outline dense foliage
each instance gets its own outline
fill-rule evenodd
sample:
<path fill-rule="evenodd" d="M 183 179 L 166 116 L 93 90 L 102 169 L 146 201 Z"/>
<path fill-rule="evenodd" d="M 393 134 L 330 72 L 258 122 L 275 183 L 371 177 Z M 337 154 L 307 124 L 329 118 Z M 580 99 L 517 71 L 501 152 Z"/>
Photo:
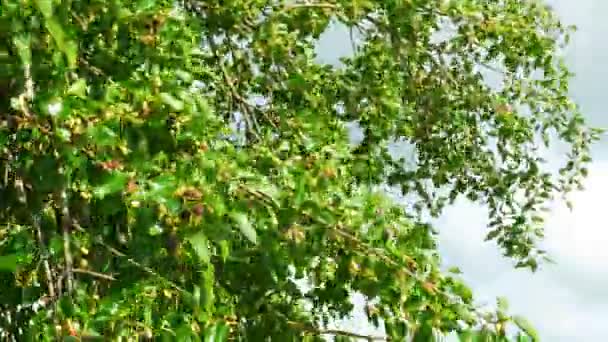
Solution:
<path fill-rule="evenodd" d="M 481 337 L 505 341 L 508 321 L 520 326 L 519 341 L 536 336 L 524 319 L 507 315 L 502 301 L 497 313 L 479 312 L 469 289 L 454 274 L 441 272 L 433 228 L 421 218 L 425 211 L 435 215 L 461 195 L 489 206 L 489 238 L 520 266 L 535 269 L 543 255 L 537 243 L 542 234 L 542 210 L 547 201 L 579 185 L 589 159 L 589 146 L 599 132 L 587 128 L 568 95 L 568 73 L 558 53 L 569 32 L 542 2 L 530 0 L 456 0 L 452 1 L 394 0 L 329 0 L 322 2 L 255 0 L 204 1 L 132 0 L 2 0 L 0 12 L 0 269 L 1 334 L 7 339 L 51 340 L 59 336 L 103 336 L 110 340 L 161 337 L 171 340 L 317 341 L 324 332 L 344 341 L 357 336 L 356 332 L 326 330 L 325 323 L 349 314 L 353 307 L 348 296 L 357 291 L 370 300 L 365 310 L 371 323 L 383 326 L 387 339 L 429 341 L 436 335 L 456 331 L 466 341 Z M 362 39 L 340 68 L 322 64 L 315 59 L 314 45 L 328 26 L 339 21 Z M 559 176 L 549 173 L 538 148 L 553 141 L 564 143 L 572 149 Z M 386 146 L 398 140 L 415 146 L 416 165 L 392 158 Z M 382 185 L 393 186 L 417 202 L 407 211 L 378 189 Z M 356 122 L 365 133 L 362 142 L 350 144 L 346 124 Z M 481 74 L 485 67 L 501 74 L 499 87 L 490 87 Z"/>

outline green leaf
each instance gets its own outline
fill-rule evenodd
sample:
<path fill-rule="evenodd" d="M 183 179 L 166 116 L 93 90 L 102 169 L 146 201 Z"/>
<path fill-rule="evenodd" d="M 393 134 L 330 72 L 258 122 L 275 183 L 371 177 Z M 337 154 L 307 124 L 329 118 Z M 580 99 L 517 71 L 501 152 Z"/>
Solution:
<path fill-rule="evenodd" d="M 194 310 L 198 308 L 200 305 L 200 298 L 195 298 L 194 294 L 187 291 L 183 291 L 181 294 L 182 301 L 190 308 Z"/>
<path fill-rule="evenodd" d="M 228 258 L 230 254 L 230 247 L 229 242 L 225 240 L 221 240 L 219 243 L 220 254 L 219 255 L 225 263 Z"/>
<path fill-rule="evenodd" d="M 229 330 L 227 325 L 223 322 L 213 324 L 207 327 L 204 334 L 205 335 L 204 342 L 222 342 L 227 341 L 228 333 Z"/>
<path fill-rule="evenodd" d="M 21 34 L 13 36 L 13 42 L 17 50 L 19 56 L 21 60 L 24 65 L 31 65 L 32 60 L 31 49 L 31 36 L 28 34 Z"/>
<path fill-rule="evenodd" d="M 435 341 L 433 332 L 433 328 L 428 324 L 423 324 L 414 334 L 412 341 L 413 342 L 433 342 Z"/>
<path fill-rule="evenodd" d="M 164 199 L 171 196 L 176 189 L 176 179 L 174 175 L 168 174 L 163 174 L 148 181 L 149 190 L 145 195 L 153 198 L 158 202 L 162 203 L 168 200 Z"/>
<path fill-rule="evenodd" d="M 158 236 L 162 234 L 163 233 L 163 229 L 159 224 L 155 224 L 151 226 L 150 227 L 148 230 L 148 234 L 151 236 Z"/>
<path fill-rule="evenodd" d="M 186 342 L 194 341 L 195 336 L 193 331 L 190 325 L 186 324 L 184 324 L 179 328 L 175 331 L 175 341 Z"/>
<path fill-rule="evenodd" d="M 215 336 L 214 342 L 222 342 L 227 341 L 227 340 L 229 329 L 228 325 L 222 322 L 216 325 Z"/>
<path fill-rule="evenodd" d="M 505 313 L 509 310 L 509 304 L 506 298 L 504 297 L 500 297 L 498 298 L 497 299 L 497 307 L 500 312 Z"/>
<path fill-rule="evenodd" d="M 163 103 L 168 106 L 175 111 L 179 112 L 183 110 L 184 108 L 184 104 L 183 102 L 172 95 L 164 92 L 160 94 L 160 97 Z"/>
<path fill-rule="evenodd" d="M 47 19 L 53 16 L 54 12 L 53 7 L 53 0 L 35 0 L 35 4 L 38 9 L 43 15 Z"/>
<path fill-rule="evenodd" d="M 0 272 L 15 272 L 17 268 L 18 264 L 19 258 L 17 254 L 9 254 L 11 255 L 6 255 L 0 256 Z"/>
<path fill-rule="evenodd" d="M 280 208 L 280 205 L 277 199 L 280 195 L 280 189 L 273 184 L 266 183 L 261 184 L 251 185 L 251 189 L 257 192 L 262 195 L 265 200 L 268 201 L 271 206 L 276 209 Z"/>
<path fill-rule="evenodd" d="M 521 333 L 517 335 L 517 342 L 535 342 L 530 337 L 524 334 Z"/>
<path fill-rule="evenodd" d="M 175 73 L 175 75 L 183 81 L 188 82 L 192 82 L 192 76 L 189 72 L 182 70 L 176 70 Z"/>
<path fill-rule="evenodd" d="M 209 251 L 209 247 L 207 237 L 201 232 L 192 235 L 186 238 L 186 239 L 190 244 L 197 255 L 199 259 L 205 263 L 209 263 L 210 259 Z"/>
<path fill-rule="evenodd" d="M 78 50 L 78 45 L 74 42 L 68 40 L 62 27 L 55 17 L 50 17 L 45 19 L 45 25 L 47 29 L 53 38 L 58 47 L 61 52 L 63 52 L 67 59 L 69 68 L 73 68 L 76 67 Z"/>
<path fill-rule="evenodd" d="M 521 316 L 517 315 L 516 315 L 512 317 L 513 322 L 524 332 L 535 341 L 539 341 L 539 336 L 537 332 L 531 323 L 525 318 Z"/>
<path fill-rule="evenodd" d="M 451 267 L 446 271 L 453 274 L 462 274 L 462 272 L 460 268 L 456 267 Z"/>
<path fill-rule="evenodd" d="M 209 313 L 211 312 L 215 303 L 215 291 L 214 293 L 215 277 L 214 270 L 212 264 L 208 264 L 205 269 L 201 272 L 201 276 L 200 287 L 202 291 L 201 294 L 200 304 L 205 311 Z"/>
<path fill-rule="evenodd" d="M 257 233 L 255 229 L 250 222 L 246 214 L 235 212 L 231 212 L 230 216 L 241 232 L 248 240 L 257 245 Z"/>
<path fill-rule="evenodd" d="M 60 128 L 56 130 L 56 135 L 61 141 L 65 142 L 69 142 L 71 138 L 71 131 L 67 129 L 64 128 Z"/>
<path fill-rule="evenodd" d="M 92 142 L 98 146 L 117 146 L 120 141 L 118 136 L 116 132 L 111 128 L 107 126 L 103 125 L 97 125 L 90 127 L 87 131 L 88 136 L 91 138 Z"/>
<path fill-rule="evenodd" d="M 87 86 L 86 80 L 85 80 L 81 78 L 72 84 L 70 86 L 67 92 L 68 95 L 72 95 L 76 96 L 80 98 L 86 98 Z"/>
<path fill-rule="evenodd" d="M 142 12 L 148 10 L 152 8 L 156 5 L 156 0 L 138 0 L 137 3 L 136 8 L 138 12 Z"/>
<path fill-rule="evenodd" d="M 458 334 L 459 341 L 462 342 L 475 342 L 475 333 L 471 331 L 463 331 Z"/>
<path fill-rule="evenodd" d="M 305 175 L 301 175 L 298 180 L 296 188 L 295 196 L 294 201 L 296 208 L 299 208 L 306 199 L 306 179 Z"/>
<path fill-rule="evenodd" d="M 121 192 L 126 186 L 129 180 L 129 175 L 125 173 L 119 172 L 113 172 L 105 177 L 104 181 L 101 185 L 97 186 L 93 189 L 93 196 L 97 198 L 102 199 L 107 196 L 114 193 Z"/>

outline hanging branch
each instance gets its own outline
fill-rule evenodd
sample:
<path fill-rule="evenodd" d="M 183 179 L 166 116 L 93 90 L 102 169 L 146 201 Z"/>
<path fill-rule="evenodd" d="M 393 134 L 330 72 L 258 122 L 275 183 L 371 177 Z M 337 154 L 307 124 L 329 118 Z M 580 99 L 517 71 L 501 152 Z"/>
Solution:
<path fill-rule="evenodd" d="M 60 221 L 62 232 L 64 255 L 66 286 L 67 293 L 71 294 L 73 290 L 73 259 L 71 251 L 71 234 L 72 222 L 68 205 L 67 190 L 62 190 L 58 197 L 59 197 L 57 202 L 60 210 Z"/>
<path fill-rule="evenodd" d="M 207 37 L 207 40 L 210 47 L 214 56 L 217 60 L 223 77 L 229 89 L 231 97 L 237 102 L 240 109 L 244 118 L 248 129 L 255 137 L 259 139 L 260 137 L 259 127 L 254 124 L 253 114 L 250 109 L 250 105 L 245 98 L 240 95 L 233 82 L 233 80 L 230 76 L 221 58 L 218 53 L 218 48 L 214 41 L 212 37 Z"/>
<path fill-rule="evenodd" d="M 71 270 L 74 273 L 86 274 L 94 277 L 106 280 L 112 281 L 116 281 L 116 278 L 110 275 L 105 274 L 85 269 L 75 268 Z"/>
<path fill-rule="evenodd" d="M 123 258 L 129 263 L 139 269 L 159 279 L 168 284 L 175 289 L 181 292 L 185 292 L 186 291 L 173 282 L 164 277 L 154 270 L 149 267 L 145 266 L 129 257 L 115 248 L 105 243 L 99 236 L 93 239 L 95 243 L 103 247 L 112 254 L 118 257 Z M 85 229 L 81 227 L 76 223 L 73 227 L 77 230 L 84 233 L 88 233 Z M 94 272 L 96 276 L 104 278 L 110 280 L 110 276 Z M 90 271 L 85 272 L 87 273 L 93 275 Z M 80 273 L 85 273 L 84 271 L 79 270 Z M 73 272 L 77 272 L 74 269 Z"/>
<path fill-rule="evenodd" d="M 149 267 L 143 265 L 129 257 L 125 254 L 110 246 L 106 244 L 100 239 L 96 239 L 96 242 L 104 247 L 111 253 L 119 257 L 125 258 L 127 262 L 136 267 L 144 271 L 145 272 L 150 274 L 157 278 L 158 278 L 165 282 L 175 289 L 181 292 L 186 292 L 182 288 L 173 282 L 164 277 Z"/>
<path fill-rule="evenodd" d="M 39 247 L 41 251 L 42 257 L 42 262 L 44 269 L 47 282 L 47 286 L 50 298 L 55 298 L 56 294 L 55 290 L 54 281 L 48 258 L 48 251 L 45 245 L 41 227 L 40 224 L 40 218 L 38 214 L 34 214 L 32 219 L 34 228 L 35 228 Z"/>
<path fill-rule="evenodd" d="M 360 339 L 364 339 L 368 341 L 389 341 L 392 340 L 388 337 L 381 336 L 365 335 L 343 330 L 337 329 L 319 329 L 311 326 L 296 322 L 292 321 L 287 321 L 288 325 L 298 330 L 312 334 L 317 335 L 327 335 L 340 336 Z"/>
<path fill-rule="evenodd" d="M 322 2 L 324 3 L 296 3 L 290 4 L 283 6 L 282 10 L 286 12 L 287 11 L 298 9 L 327 9 L 334 10 L 338 8 L 338 4 L 326 3 Z"/>

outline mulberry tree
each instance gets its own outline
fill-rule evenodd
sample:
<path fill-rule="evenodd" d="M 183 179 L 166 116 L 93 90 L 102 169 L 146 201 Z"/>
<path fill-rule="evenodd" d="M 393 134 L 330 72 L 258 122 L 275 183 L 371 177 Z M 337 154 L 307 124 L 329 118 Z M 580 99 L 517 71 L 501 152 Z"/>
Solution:
<path fill-rule="evenodd" d="M 223 341 L 320 341 L 331 335 L 337 341 L 366 339 L 430 341 L 443 334 L 458 333 L 462 340 L 526 341 L 538 338 L 525 319 L 509 315 L 502 300 L 496 311 L 479 310 L 469 289 L 457 275 L 442 269 L 434 228 L 425 219 L 462 197 L 489 207 L 488 236 L 519 267 L 535 269 L 546 256 L 538 245 L 543 233 L 543 209 L 547 202 L 578 187 L 586 174 L 590 146 L 600 132 L 587 126 L 568 94 L 569 73 L 559 53 L 570 31 L 542 1 L 520 0 L 484 1 L 359 0 L 293 1 L 253 0 L 206 1 L 126 0 L 2 0 L 0 8 L 0 230 L 0 334 L 7 340 L 103 339 L 120 340 L 153 339 Z M 340 67 L 320 63 L 314 54 L 317 41 L 330 25 L 345 25 L 358 38 L 353 56 L 343 58 Z M 360 293 L 367 299 L 366 316 L 385 333 L 377 337 L 328 328 L 328 323 L 352 313 L 351 294 Z M 542 159 L 542 148 L 558 143 L 571 149 L 558 175 Z M 388 145 L 398 141 L 412 145 L 414 164 L 389 154 Z M 381 190 L 388 185 L 413 201 L 406 208 Z M 355 144 L 349 141 L 347 125 L 354 123 L 362 129 L 363 140 Z M 483 75 L 489 69 L 500 75 L 498 85 L 489 85 Z"/>

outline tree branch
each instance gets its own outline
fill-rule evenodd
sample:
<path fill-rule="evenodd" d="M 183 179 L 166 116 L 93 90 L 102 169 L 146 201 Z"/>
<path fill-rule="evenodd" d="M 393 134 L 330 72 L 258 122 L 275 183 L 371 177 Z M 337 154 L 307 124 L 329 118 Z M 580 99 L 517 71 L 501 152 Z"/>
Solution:
<path fill-rule="evenodd" d="M 258 127 L 254 125 L 253 119 L 253 115 L 249 109 L 249 104 L 246 99 L 241 96 L 235 86 L 232 79 L 229 74 L 221 58 L 218 53 L 218 49 L 212 37 L 207 37 L 207 40 L 214 56 L 217 59 L 220 70 L 225 81 L 229 88 L 230 94 L 233 99 L 237 102 L 240 108 L 248 129 L 252 133 L 257 137 L 255 138 L 260 138 L 258 130 Z"/>
<path fill-rule="evenodd" d="M 322 2 L 324 3 L 295 3 L 286 5 L 281 9 L 284 11 L 288 11 L 298 9 L 332 9 L 334 10 L 338 8 L 338 5 L 330 3 L 326 3 Z"/>
<path fill-rule="evenodd" d="M 42 230 L 40 224 L 40 218 L 38 214 L 33 215 L 33 225 L 36 231 L 38 243 L 42 253 L 42 261 L 45 273 L 49 295 L 51 298 L 55 298 L 56 293 L 55 290 L 54 281 L 52 273 L 48 259 L 48 251 L 44 243 L 44 239 L 42 234 Z"/>
<path fill-rule="evenodd" d="M 60 208 L 62 235 L 63 241 L 65 269 L 66 281 L 66 287 L 68 294 L 71 294 L 73 290 L 73 275 L 72 271 L 73 267 L 73 259 L 71 251 L 71 232 L 72 222 L 69 210 L 68 203 L 67 192 L 63 189 L 59 195 L 58 204 Z"/>
<path fill-rule="evenodd" d="M 95 243 L 103 247 L 111 253 L 118 257 L 125 258 L 128 263 L 161 280 L 168 284 L 175 289 L 181 292 L 186 292 L 182 288 L 173 282 L 164 277 L 149 267 L 143 265 L 129 257 L 125 254 L 121 252 L 113 247 L 107 244 L 99 237 L 95 237 L 93 240 Z M 74 225 L 74 228 L 83 233 L 89 233 L 84 229 L 78 225 Z M 110 277 L 109 276 L 97 273 L 97 276 L 101 275 L 106 277 Z M 90 272 L 86 272 L 90 274 Z"/>
<path fill-rule="evenodd" d="M 294 328 L 299 330 L 317 335 L 328 335 L 341 336 L 353 338 L 364 339 L 368 341 L 390 341 L 390 337 L 380 336 L 365 335 L 343 330 L 337 329 L 319 329 L 311 326 L 296 322 L 292 321 L 288 321 L 287 323 Z"/>
<path fill-rule="evenodd" d="M 78 273 L 90 275 L 94 277 L 111 281 L 115 281 L 117 279 L 116 278 L 110 275 L 105 274 L 85 269 L 75 268 L 71 270 L 75 273 Z"/>

